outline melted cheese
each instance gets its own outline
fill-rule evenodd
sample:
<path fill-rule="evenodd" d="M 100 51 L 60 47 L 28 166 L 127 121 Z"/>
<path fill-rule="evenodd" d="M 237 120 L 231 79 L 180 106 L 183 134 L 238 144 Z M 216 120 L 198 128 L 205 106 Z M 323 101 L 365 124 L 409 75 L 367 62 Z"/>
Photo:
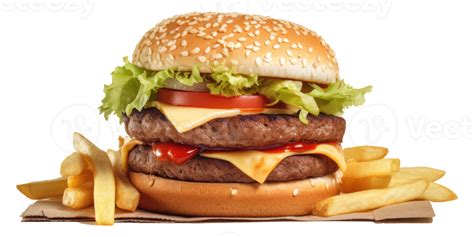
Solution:
<path fill-rule="evenodd" d="M 256 150 L 217 152 L 204 152 L 200 153 L 201 156 L 211 158 L 223 160 L 230 162 L 240 170 L 251 178 L 260 183 L 264 183 L 269 174 L 275 169 L 282 160 L 292 155 L 311 154 L 320 154 L 325 156 L 334 161 L 343 173 L 346 169 L 346 163 L 344 157 L 343 151 L 340 145 L 328 143 L 317 144 L 315 149 L 304 152 L 292 152 L 272 153 L 268 153 Z M 143 144 L 141 141 L 133 139 L 126 142 L 121 148 L 122 163 L 126 171 L 128 168 L 128 161 L 129 153 L 136 145 Z"/>
<path fill-rule="evenodd" d="M 324 155 L 335 162 L 343 173 L 346 169 L 346 165 L 342 149 L 339 145 L 331 144 L 318 144 L 316 148 L 312 150 L 304 152 L 294 152 L 272 153 L 268 153 L 255 150 L 220 152 L 204 152 L 199 155 L 206 157 L 223 160 L 230 162 L 240 170 L 251 178 L 260 183 L 264 183 L 264 182 L 268 176 L 284 158 L 294 155 L 305 154 L 319 154 Z"/>
<path fill-rule="evenodd" d="M 120 147 L 120 152 L 122 161 L 122 165 L 124 170 L 128 170 L 128 159 L 130 151 L 136 146 L 144 143 L 140 141 L 135 139 L 132 139 L 124 142 L 126 143 L 124 144 Z"/>
<path fill-rule="evenodd" d="M 147 107 L 153 107 L 159 109 L 167 118 L 180 134 L 187 131 L 200 126 L 212 120 L 219 118 L 231 117 L 239 115 L 246 115 L 263 113 L 268 114 L 293 114 L 298 112 L 298 108 L 294 107 L 285 109 L 275 108 L 268 108 L 261 111 L 250 112 L 248 111 L 242 111 L 239 109 L 220 109 L 202 108 L 178 106 L 174 106 L 156 101 L 148 103 Z"/>

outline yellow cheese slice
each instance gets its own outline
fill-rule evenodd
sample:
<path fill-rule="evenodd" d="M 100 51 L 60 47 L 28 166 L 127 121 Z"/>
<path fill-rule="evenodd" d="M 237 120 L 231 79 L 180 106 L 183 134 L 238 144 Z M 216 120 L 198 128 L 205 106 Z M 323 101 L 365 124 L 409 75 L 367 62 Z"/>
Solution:
<path fill-rule="evenodd" d="M 200 126 L 212 120 L 219 118 L 231 117 L 239 115 L 246 115 L 263 113 L 272 114 L 293 114 L 298 112 L 298 108 L 294 107 L 286 109 L 274 108 L 269 108 L 262 111 L 256 112 L 251 112 L 245 111 L 243 112 L 239 109 L 219 109 L 201 108 L 193 107 L 175 106 L 163 103 L 156 101 L 154 101 L 147 104 L 147 107 L 153 107 L 159 109 L 167 118 L 180 134 L 187 131 Z"/>
<path fill-rule="evenodd" d="M 284 158 L 294 155 L 309 154 L 319 154 L 324 155 L 335 162 L 343 173 L 346 169 L 346 165 L 342 149 L 339 145 L 328 143 L 317 144 L 315 149 L 304 152 L 294 152 L 272 153 L 268 153 L 256 150 L 235 151 L 211 152 L 202 152 L 200 155 L 205 157 L 223 160 L 230 162 L 240 170 L 251 178 L 260 183 L 264 183 L 264 182 L 268 176 Z"/>
<path fill-rule="evenodd" d="M 125 171 L 128 170 L 128 159 L 130 151 L 136 146 L 144 143 L 140 141 L 135 139 L 132 139 L 127 141 L 121 146 L 120 151 L 120 152 L 122 163 L 123 168 Z"/>

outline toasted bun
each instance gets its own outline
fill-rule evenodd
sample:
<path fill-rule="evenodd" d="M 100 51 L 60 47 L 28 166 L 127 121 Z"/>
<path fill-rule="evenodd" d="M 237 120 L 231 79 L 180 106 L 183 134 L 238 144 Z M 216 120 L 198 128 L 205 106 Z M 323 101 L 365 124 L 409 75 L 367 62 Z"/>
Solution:
<path fill-rule="evenodd" d="M 258 184 L 230 183 L 209 183 L 178 181 L 140 173 L 130 172 L 130 179 L 141 194 L 139 208 L 150 211 L 168 214 L 191 216 L 201 216 L 264 217 L 274 216 L 305 215 L 310 214 L 316 203 L 320 200 L 338 194 L 340 180 L 337 172 L 333 174 L 318 178 L 287 182 Z"/>
<path fill-rule="evenodd" d="M 179 15 L 162 21 L 145 34 L 137 46 L 133 55 L 133 63 L 150 70 L 160 70 L 172 67 L 180 71 L 190 71 L 194 65 L 199 64 L 201 72 L 208 73 L 217 65 L 234 68 L 236 73 L 247 75 L 252 74 L 269 77 L 285 78 L 323 84 L 333 83 L 338 77 L 338 65 L 333 51 L 318 34 L 302 26 L 287 21 L 274 19 L 268 17 L 231 13 L 192 13 L 184 15 Z"/>

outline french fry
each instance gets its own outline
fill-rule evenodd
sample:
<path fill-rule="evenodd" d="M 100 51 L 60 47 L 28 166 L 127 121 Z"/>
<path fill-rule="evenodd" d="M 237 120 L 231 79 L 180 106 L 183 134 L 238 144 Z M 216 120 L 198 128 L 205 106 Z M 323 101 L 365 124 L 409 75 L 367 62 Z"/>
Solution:
<path fill-rule="evenodd" d="M 76 187 L 74 188 L 67 188 L 64 192 L 62 201 L 63 205 L 74 209 L 81 209 L 89 207 L 93 205 L 94 204 L 93 193 L 93 188 L 91 187 Z"/>
<path fill-rule="evenodd" d="M 431 182 L 425 192 L 421 195 L 419 199 L 428 200 L 434 202 L 440 202 L 449 201 L 457 199 L 457 196 L 453 191 L 446 187 L 442 185 L 432 182 Z"/>
<path fill-rule="evenodd" d="M 344 155 L 347 161 L 352 159 L 361 162 L 365 161 L 369 161 L 376 160 L 384 158 L 387 154 L 388 153 L 388 149 L 384 147 L 370 146 L 358 146 L 354 147 L 344 148 Z"/>
<path fill-rule="evenodd" d="M 354 162 L 347 164 L 347 168 L 344 173 L 344 177 L 349 178 L 362 178 L 376 176 L 389 176 L 398 171 L 400 167 L 400 159 L 381 159 L 377 160 L 362 162 Z"/>
<path fill-rule="evenodd" d="M 393 175 L 392 179 L 389 186 L 393 186 L 403 184 L 421 178 L 423 178 L 429 181 L 436 181 L 444 175 L 444 171 L 434 169 L 425 167 L 417 167 L 415 168 L 401 168 L 400 171 Z M 453 191 L 446 187 L 436 183 L 430 182 L 430 183 L 427 189 L 419 199 L 432 201 L 435 202 L 441 202 L 453 200 L 457 199 L 457 195 Z M 413 172 L 416 170 L 424 170 L 419 172 Z"/>
<path fill-rule="evenodd" d="M 424 178 L 430 181 L 431 182 L 433 182 L 441 178 L 445 175 L 445 171 L 432 168 L 428 167 L 401 167 L 399 171 L 400 173 L 410 175 L 416 178 Z"/>
<path fill-rule="evenodd" d="M 94 192 L 93 190 L 96 223 L 102 225 L 111 225 L 114 223 L 115 205 L 115 179 L 111 163 L 106 153 L 98 148 L 91 142 L 82 135 L 76 132 L 73 136 L 73 143 L 75 150 L 83 154 L 86 161 L 91 168 L 94 174 Z"/>
<path fill-rule="evenodd" d="M 83 171 L 87 169 L 87 165 L 82 156 L 79 152 L 75 152 L 65 158 L 61 164 L 60 173 L 62 177 L 66 177 L 74 175 L 78 175 L 82 173 Z"/>
<path fill-rule="evenodd" d="M 48 180 L 26 183 L 17 185 L 17 189 L 28 198 L 36 200 L 57 197 L 62 196 L 64 191 L 67 187 L 67 182 L 66 178 L 59 178 L 57 179 Z"/>
<path fill-rule="evenodd" d="M 374 177 L 358 178 L 349 178 L 343 177 L 342 179 L 341 188 L 342 192 L 347 193 L 355 192 L 360 191 L 371 189 L 386 188 L 390 184 L 391 176 L 372 176 Z"/>
<path fill-rule="evenodd" d="M 108 150 L 107 153 L 112 163 L 115 172 L 116 188 L 116 204 L 118 208 L 129 211 L 135 211 L 139 203 L 140 195 L 136 188 L 131 184 L 126 173 L 123 169 L 121 162 L 120 153 L 116 151 L 112 150 Z"/>
<path fill-rule="evenodd" d="M 424 179 L 419 179 L 408 183 L 383 189 L 375 189 L 334 196 L 331 197 L 318 202 L 313 210 L 313 214 L 320 216 L 331 216 L 343 214 L 370 210 L 389 205 L 410 201 L 418 198 L 425 192 L 430 182 Z"/>
<path fill-rule="evenodd" d="M 85 183 L 90 182 L 91 182 L 95 179 L 91 170 L 88 169 L 81 173 L 81 174 L 69 176 L 67 179 L 67 185 L 69 188 L 73 188 L 78 187 Z"/>

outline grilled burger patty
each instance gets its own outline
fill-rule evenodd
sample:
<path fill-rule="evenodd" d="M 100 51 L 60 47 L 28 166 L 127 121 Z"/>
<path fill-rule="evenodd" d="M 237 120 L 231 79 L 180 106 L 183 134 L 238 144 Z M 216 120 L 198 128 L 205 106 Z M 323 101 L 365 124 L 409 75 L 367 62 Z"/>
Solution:
<path fill-rule="evenodd" d="M 226 161 L 198 156 L 191 159 L 182 164 L 178 165 L 168 161 L 163 161 L 155 158 L 150 145 L 138 145 L 130 152 L 128 162 L 129 169 L 134 172 L 149 174 L 165 178 L 187 181 L 200 182 L 234 183 L 251 183 L 255 181 L 242 172 L 232 164 Z M 281 161 L 277 167 L 271 172 L 266 181 L 267 182 L 282 182 L 324 176 L 336 171 L 338 167 L 333 161 L 326 157 L 321 155 L 298 155 L 288 157 Z"/>
<path fill-rule="evenodd" d="M 345 120 L 339 117 L 322 114 L 318 116 L 308 115 L 309 124 L 303 124 L 296 116 L 279 114 L 262 114 L 238 116 L 216 119 L 184 133 L 179 133 L 165 116 L 158 110 L 154 108 L 145 109 L 140 112 L 134 111 L 130 116 L 125 118 L 125 124 L 127 133 L 131 136 L 146 143 L 161 142 L 171 142 L 196 146 L 215 148 L 231 148 L 267 147 L 283 145 L 293 142 L 308 142 L 312 143 L 333 142 L 341 143 L 345 130 Z"/>

